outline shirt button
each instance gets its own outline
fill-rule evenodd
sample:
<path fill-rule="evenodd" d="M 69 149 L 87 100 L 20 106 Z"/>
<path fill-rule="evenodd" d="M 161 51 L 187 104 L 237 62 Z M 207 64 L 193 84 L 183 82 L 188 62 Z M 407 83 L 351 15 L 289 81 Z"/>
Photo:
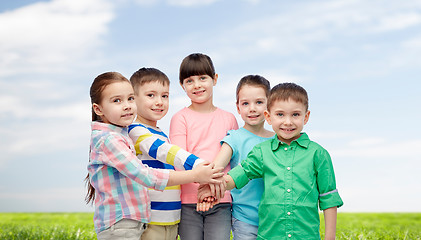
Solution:
<path fill-rule="evenodd" d="M 287 170 L 290 170 L 292 168 L 288 167 L 287 166 Z"/>
<path fill-rule="evenodd" d="M 292 190 L 288 189 L 287 188 L 287 192 L 290 192 Z"/>
<path fill-rule="evenodd" d="M 291 213 L 289 212 L 287 212 L 287 215 L 291 215 Z"/>
<path fill-rule="evenodd" d="M 283 149 L 286 151 L 289 149 L 286 147 Z"/>
<path fill-rule="evenodd" d="M 291 237 L 293 236 L 290 234 L 288 234 L 289 239 Z"/>

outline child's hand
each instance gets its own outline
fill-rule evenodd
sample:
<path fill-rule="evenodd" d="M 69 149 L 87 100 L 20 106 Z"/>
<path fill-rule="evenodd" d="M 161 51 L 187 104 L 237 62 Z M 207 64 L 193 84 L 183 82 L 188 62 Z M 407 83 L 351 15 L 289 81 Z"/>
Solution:
<path fill-rule="evenodd" d="M 211 192 L 212 196 L 219 200 L 219 199 L 223 198 L 225 193 L 226 187 L 226 182 L 224 178 L 225 177 L 221 177 L 221 178 L 216 179 L 221 181 L 221 183 L 219 184 L 209 184 L 209 185 Z"/>
<path fill-rule="evenodd" d="M 214 163 L 204 162 L 197 165 L 192 171 L 193 174 L 195 174 L 195 182 L 202 184 L 211 183 L 216 184 L 220 184 L 224 180 L 220 178 L 223 177 L 224 173 L 222 172 L 223 168 L 222 167 L 218 168 L 214 168 Z"/>
<path fill-rule="evenodd" d="M 212 189 L 210 185 L 212 184 L 202 184 L 198 187 L 198 191 L 197 195 L 198 199 L 198 203 L 204 202 L 206 198 L 213 197 Z"/>
<path fill-rule="evenodd" d="M 219 203 L 219 200 L 217 200 L 213 197 L 208 197 L 203 200 L 205 201 L 199 202 L 197 204 L 196 211 L 207 211 L 213 207 L 215 205 Z"/>
<path fill-rule="evenodd" d="M 207 211 L 215 205 L 219 203 L 219 199 L 215 198 L 212 194 L 211 186 L 209 186 L 213 184 L 203 184 L 205 185 L 200 185 L 198 189 L 198 200 L 196 210 L 199 211 Z"/>

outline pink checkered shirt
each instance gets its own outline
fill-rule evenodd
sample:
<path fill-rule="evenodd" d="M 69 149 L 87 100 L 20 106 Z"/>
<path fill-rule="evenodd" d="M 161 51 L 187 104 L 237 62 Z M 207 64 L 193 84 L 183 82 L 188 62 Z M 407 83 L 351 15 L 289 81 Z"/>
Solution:
<path fill-rule="evenodd" d="M 98 122 L 92 122 L 92 128 L 90 152 L 90 161 L 88 165 L 88 170 L 91 183 L 95 189 L 95 204 L 94 223 L 97 234 L 98 233 L 108 228 L 123 218 L 131 219 L 146 223 L 150 221 L 151 214 L 149 197 L 147 193 L 147 188 L 152 188 L 158 190 L 164 190 L 167 184 L 169 176 L 168 170 L 150 168 L 142 164 L 136 156 L 132 141 L 128 135 L 128 129 L 109 124 Z"/>

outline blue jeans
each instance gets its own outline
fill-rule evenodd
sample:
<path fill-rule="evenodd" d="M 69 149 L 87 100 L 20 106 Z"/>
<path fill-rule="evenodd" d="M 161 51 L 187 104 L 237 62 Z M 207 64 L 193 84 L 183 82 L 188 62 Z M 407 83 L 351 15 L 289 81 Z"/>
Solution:
<path fill-rule="evenodd" d="M 221 203 L 214 206 L 213 208 L 206 212 L 196 211 L 196 204 L 182 204 L 181 215 L 181 220 L 179 226 L 179 234 L 181 240 L 230 240 L 231 222 L 231 203 Z"/>
<path fill-rule="evenodd" d="M 234 217 L 232 217 L 232 226 L 233 240 L 256 240 L 257 236 L 258 226 L 252 225 L 245 222 L 239 220 Z"/>

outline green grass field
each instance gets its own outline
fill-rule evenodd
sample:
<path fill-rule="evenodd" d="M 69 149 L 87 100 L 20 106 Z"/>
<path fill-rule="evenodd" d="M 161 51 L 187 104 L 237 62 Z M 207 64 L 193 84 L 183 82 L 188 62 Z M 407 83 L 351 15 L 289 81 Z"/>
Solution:
<path fill-rule="evenodd" d="M 35 239 L 39 240 L 48 239 L 96 239 L 96 235 L 94 231 L 92 219 L 93 213 L 0 213 L 0 239 L 6 239 L 10 240 L 19 239 Z M 417 239 L 421 239 L 421 213 L 338 213 L 337 235 L 337 239 L 406 239 L 410 240 Z M 324 233 L 323 219 L 321 215 L 321 232 Z"/>

